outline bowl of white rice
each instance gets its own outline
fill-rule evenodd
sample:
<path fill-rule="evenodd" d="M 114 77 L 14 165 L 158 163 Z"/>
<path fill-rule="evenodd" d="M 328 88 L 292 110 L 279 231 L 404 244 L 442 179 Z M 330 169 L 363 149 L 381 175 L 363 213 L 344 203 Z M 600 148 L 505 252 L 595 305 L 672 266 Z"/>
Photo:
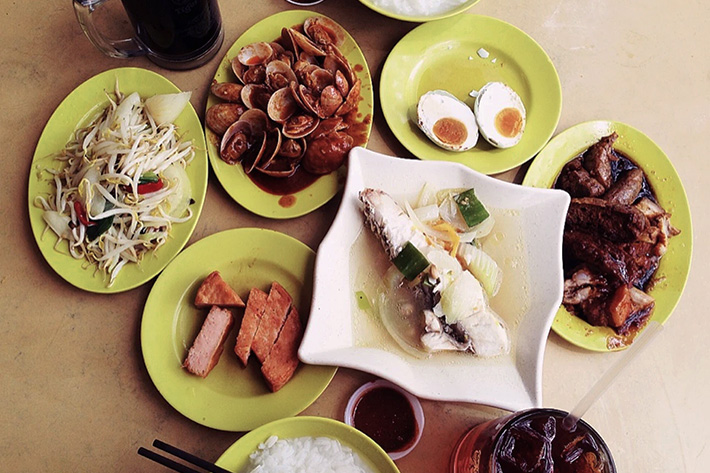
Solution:
<path fill-rule="evenodd" d="M 360 0 L 360 2 L 375 11 L 386 16 L 400 20 L 415 22 L 425 22 L 449 17 L 465 11 L 479 1 L 477 0 Z"/>
<path fill-rule="evenodd" d="M 302 416 L 282 419 L 262 426 L 246 434 L 225 451 L 216 463 L 220 466 L 236 473 L 399 473 L 397 467 L 387 454 L 373 440 L 354 428 L 336 420 L 326 418 Z"/>

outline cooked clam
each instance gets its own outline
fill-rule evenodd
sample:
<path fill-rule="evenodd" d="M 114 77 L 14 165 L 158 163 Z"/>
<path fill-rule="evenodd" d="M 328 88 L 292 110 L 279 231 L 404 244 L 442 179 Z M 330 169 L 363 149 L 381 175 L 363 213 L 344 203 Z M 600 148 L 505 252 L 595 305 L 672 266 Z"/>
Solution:
<path fill-rule="evenodd" d="M 346 78 L 340 70 L 336 70 L 334 77 L 334 82 L 339 91 L 343 97 L 347 97 L 350 87 L 348 82 Z"/>
<path fill-rule="evenodd" d="M 273 56 L 274 51 L 271 45 L 265 42 L 255 42 L 247 45 L 241 48 L 237 56 L 240 63 L 246 66 L 252 66 L 264 63 Z"/>
<path fill-rule="evenodd" d="M 260 65 L 253 66 L 246 69 L 243 74 L 242 79 L 244 84 L 264 84 L 266 80 L 266 67 L 260 64 Z"/>
<path fill-rule="evenodd" d="M 241 91 L 241 99 L 245 106 L 250 109 L 257 108 L 265 111 L 268 105 L 270 94 L 268 87 L 262 84 L 246 84 Z"/>
<path fill-rule="evenodd" d="M 315 130 L 321 120 L 309 114 L 295 114 L 284 122 L 282 132 L 285 137 L 292 138 L 302 138 L 307 136 Z"/>
<path fill-rule="evenodd" d="M 247 66 L 245 66 L 239 62 L 238 58 L 234 57 L 231 61 L 231 67 L 233 72 L 238 80 L 244 85 L 244 81 L 243 76 L 247 69 Z"/>
<path fill-rule="evenodd" d="M 282 137 L 278 128 L 275 128 L 265 133 L 262 146 L 253 164 L 247 169 L 247 173 L 253 171 L 255 167 L 268 167 L 270 163 L 278 153 L 281 147 Z"/>
<path fill-rule="evenodd" d="M 291 38 L 292 42 L 296 44 L 300 50 L 308 54 L 315 56 L 325 56 L 326 52 L 305 35 L 289 27 L 288 31 Z"/>
<path fill-rule="evenodd" d="M 291 89 L 287 87 L 283 87 L 272 94 L 269 100 L 267 107 L 268 117 L 278 123 L 284 123 L 289 118 L 298 110 L 299 106 L 293 97 Z"/>
<path fill-rule="evenodd" d="M 205 117 L 205 121 L 208 128 L 219 135 L 223 135 L 230 125 L 237 121 L 246 110 L 245 105 L 234 103 L 220 103 L 212 106 L 207 110 Z"/>
<path fill-rule="evenodd" d="M 220 146 L 220 155 L 221 159 L 229 164 L 234 164 L 238 162 L 242 159 L 252 146 L 253 142 L 253 133 L 249 123 L 241 121 L 237 121 L 229 127 L 222 138 Z"/>
<path fill-rule="evenodd" d="M 329 85 L 323 89 L 319 99 L 319 108 L 324 118 L 325 117 L 330 117 L 338 110 L 343 103 L 343 97 L 335 86 Z"/>
<path fill-rule="evenodd" d="M 335 44 L 336 46 L 340 46 L 344 43 L 346 35 L 342 27 L 332 20 L 325 17 L 310 17 L 304 23 L 304 31 L 315 43 L 323 45 L 330 44 Z"/>
<path fill-rule="evenodd" d="M 281 146 L 277 155 L 296 160 L 301 158 L 305 152 L 307 144 L 305 138 L 294 139 L 286 138 L 282 140 Z"/>
<path fill-rule="evenodd" d="M 261 133 L 269 128 L 269 121 L 267 116 L 265 112 L 259 109 L 251 109 L 244 112 L 238 121 L 248 122 L 251 127 L 252 131 L 257 134 Z"/>
<path fill-rule="evenodd" d="M 230 82 L 224 82 L 220 83 L 214 80 L 210 88 L 211 93 L 217 97 L 228 102 L 241 103 L 241 93 L 242 85 Z"/>
<path fill-rule="evenodd" d="M 321 120 L 316 128 L 312 132 L 309 137 L 310 140 L 316 140 L 324 136 L 334 132 L 340 131 L 347 128 L 348 126 L 344 121 L 342 117 L 337 116 Z"/>
<path fill-rule="evenodd" d="M 358 79 L 353 85 L 349 92 L 345 101 L 335 112 L 336 115 L 344 115 L 348 113 L 356 107 L 360 97 L 361 81 Z"/>
<path fill-rule="evenodd" d="M 287 87 L 292 82 L 297 82 L 297 76 L 287 63 L 280 60 L 273 60 L 266 65 L 265 73 L 266 75 L 266 85 L 273 91 Z"/>

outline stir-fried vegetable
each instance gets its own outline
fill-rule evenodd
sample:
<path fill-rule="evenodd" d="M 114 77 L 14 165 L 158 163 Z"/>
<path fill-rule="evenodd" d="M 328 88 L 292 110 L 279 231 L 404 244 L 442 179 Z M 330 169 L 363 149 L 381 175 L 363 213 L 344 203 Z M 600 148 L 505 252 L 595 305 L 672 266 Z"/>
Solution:
<path fill-rule="evenodd" d="M 173 122 L 189 99 L 189 93 L 151 97 L 152 111 L 136 92 L 126 96 L 119 91 L 117 83 L 115 95 L 109 97 L 109 105 L 87 126 L 76 131 L 73 138 L 56 158 L 64 163 L 60 170 L 50 170 L 56 191 L 48 196 L 38 196 L 34 203 L 44 209 L 44 220 L 60 238 L 68 240 L 70 254 L 77 259 L 87 259 L 109 275 L 109 286 L 113 283 L 123 266 L 130 262 L 138 263 L 147 252 L 156 250 L 166 242 L 173 224 L 190 220 L 192 213 L 188 205 L 191 198 L 191 186 L 184 169 L 195 155 L 191 142 L 182 140 Z"/>

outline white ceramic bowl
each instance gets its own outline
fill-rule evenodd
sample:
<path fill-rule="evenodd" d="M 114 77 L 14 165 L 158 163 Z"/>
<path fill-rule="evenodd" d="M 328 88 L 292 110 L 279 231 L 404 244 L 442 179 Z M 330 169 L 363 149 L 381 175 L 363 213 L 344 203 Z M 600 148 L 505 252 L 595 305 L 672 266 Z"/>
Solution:
<path fill-rule="evenodd" d="M 354 420 L 355 411 L 360 400 L 367 392 L 377 388 L 384 387 L 392 389 L 400 393 L 407 399 L 411 406 L 414 414 L 417 426 L 416 435 L 413 442 L 406 449 L 394 452 L 386 452 L 392 460 L 398 460 L 409 454 L 417 445 L 421 439 L 425 423 L 424 412 L 421 404 L 418 398 L 395 384 L 383 379 L 372 381 L 364 384 L 353 393 L 349 399 L 344 412 L 344 422 L 350 426 L 355 427 Z"/>
<path fill-rule="evenodd" d="M 561 302 L 563 288 L 562 237 L 569 196 L 564 191 L 523 187 L 486 176 L 457 163 L 394 158 L 356 147 L 350 154 L 348 175 L 342 202 L 331 228 L 317 251 L 311 314 L 298 355 L 305 363 L 342 366 L 362 370 L 392 381 L 418 397 L 435 400 L 471 402 L 512 410 L 542 406 L 542 366 L 545 342 L 554 316 Z M 415 356 L 401 347 L 383 327 L 376 314 L 359 308 L 356 295 L 363 280 L 360 275 L 368 269 L 368 256 L 361 251 L 382 251 L 377 243 L 363 248 L 361 233 L 371 231 L 365 227 L 357 192 L 367 187 L 382 189 L 397 199 L 414 199 L 426 181 L 438 189 L 475 187 L 477 195 L 496 218 L 496 226 L 483 247 L 503 268 L 503 283 L 499 292 L 491 301 L 491 306 L 505 320 L 511 333 L 512 349 L 509 355 L 486 360 L 466 353 L 437 353 L 427 357 Z"/>

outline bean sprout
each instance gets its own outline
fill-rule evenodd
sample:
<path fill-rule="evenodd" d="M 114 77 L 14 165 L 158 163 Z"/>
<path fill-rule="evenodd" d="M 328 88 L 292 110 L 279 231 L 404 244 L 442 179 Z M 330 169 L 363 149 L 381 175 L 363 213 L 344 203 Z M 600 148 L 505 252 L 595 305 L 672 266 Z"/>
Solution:
<path fill-rule="evenodd" d="M 184 170 L 195 155 L 192 143 L 181 138 L 175 125 L 170 123 L 158 125 L 144 106 L 144 102 L 137 93 L 123 95 L 116 84 L 114 95 L 108 95 L 110 104 L 92 120 L 88 126 L 76 130 L 73 137 L 55 158 L 64 164 L 60 170 L 48 169 L 55 187 L 49 195 L 36 197 L 34 203 L 45 211 L 43 216 L 49 227 L 63 239 L 68 239 L 69 254 L 76 259 L 85 259 L 108 276 L 108 287 L 112 285 L 123 267 L 128 263 L 139 263 L 148 252 L 157 250 L 167 241 L 173 224 L 188 221 L 193 215 L 189 206 L 191 187 Z M 151 192 L 139 192 L 139 186 L 146 173 L 154 173 L 162 184 L 162 188 Z M 95 235 L 102 224 L 111 226 L 101 234 Z M 82 219 L 89 222 L 89 226 L 82 223 Z"/>

